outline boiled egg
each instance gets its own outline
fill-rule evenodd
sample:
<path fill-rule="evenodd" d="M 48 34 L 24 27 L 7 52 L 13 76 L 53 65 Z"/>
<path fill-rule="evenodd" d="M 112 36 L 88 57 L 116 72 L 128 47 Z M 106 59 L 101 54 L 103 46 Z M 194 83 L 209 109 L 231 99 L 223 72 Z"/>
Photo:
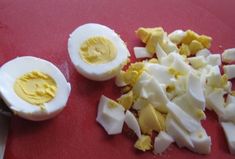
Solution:
<path fill-rule="evenodd" d="M 122 67 L 126 64 L 128 60 L 128 56 L 131 56 L 124 42 L 117 33 L 116 34 L 113 30 L 106 26 L 100 24 L 90 23 L 80 26 L 71 33 L 68 42 L 68 50 L 71 60 L 73 64 L 76 68 L 78 72 L 79 72 L 84 76 L 89 79 L 99 81 L 107 80 L 115 76 Z"/>
<path fill-rule="evenodd" d="M 23 118 L 35 121 L 39 121 L 44 120 L 51 118 L 55 116 L 62 111 L 66 104 L 70 93 L 71 87 L 60 70 L 54 65 L 50 62 L 39 58 L 28 56 L 22 56 L 14 59 L 6 63 L 1 67 L 0 72 L 0 93 L 3 99 L 11 110 L 17 115 Z"/>

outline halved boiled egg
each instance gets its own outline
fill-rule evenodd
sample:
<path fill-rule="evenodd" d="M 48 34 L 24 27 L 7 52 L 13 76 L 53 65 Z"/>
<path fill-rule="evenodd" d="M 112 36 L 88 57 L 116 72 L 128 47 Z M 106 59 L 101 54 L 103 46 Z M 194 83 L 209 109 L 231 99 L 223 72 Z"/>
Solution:
<path fill-rule="evenodd" d="M 93 23 L 89 23 L 81 26 L 72 32 L 68 41 L 68 51 L 72 62 L 76 68 L 78 72 L 79 72 L 88 79 L 100 81 L 107 80 L 115 76 L 127 62 L 130 54 L 124 42 L 117 33 L 116 33 L 111 29 L 106 26 L 98 24 Z"/>
<path fill-rule="evenodd" d="M 1 67 L 0 72 L 0 93 L 3 99 L 11 110 L 17 115 L 26 119 L 37 121 L 45 120 L 53 117 L 63 110 L 67 102 L 71 89 L 71 87 L 60 70 L 54 65 L 50 62 L 42 59 L 30 56 L 22 56 L 14 59 L 6 63 Z"/>

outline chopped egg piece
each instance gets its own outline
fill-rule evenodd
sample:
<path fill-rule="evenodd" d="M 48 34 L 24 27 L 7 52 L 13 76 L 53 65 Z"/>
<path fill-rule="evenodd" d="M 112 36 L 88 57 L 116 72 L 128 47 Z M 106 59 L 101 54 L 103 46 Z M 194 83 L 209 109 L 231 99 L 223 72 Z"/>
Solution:
<path fill-rule="evenodd" d="M 121 69 L 127 62 L 130 54 L 125 44 L 121 39 L 120 36 L 111 29 L 103 25 L 92 23 L 88 23 L 80 26 L 70 34 L 68 41 L 68 50 L 71 60 L 77 71 L 87 78 L 93 80 L 101 81 L 109 79 L 117 75 L 117 74 Z"/>
<path fill-rule="evenodd" d="M 224 93 L 222 89 L 215 89 L 214 91 L 207 96 L 207 106 L 208 106 L 214 110 L 217 114 L 217 115 L 222 116 L 223 116 L 224 112 L 224 108 L 225 104 L 223 96 L 224 96 Z"/>
<path fill-rule="evenodd" d="M 201 82 L 199 78 L 193 74 L 190 73 L 189 75 L 188 84 L 188 91 L 187 89 L 188 100 L 191 105 L 200 109 L 205 110 L 205 97 L 203 92 L 203 88 Z"/>
<path fill-rule="evenodd" d="M 190 56 L 191 52 L 190 54 L 190 50 L 189 46 L 183 43 L 180 47 L 179 52 L 181 55 Z"/>
<path fill-rule="evenodd" d="M 166 131 L 175 141 L 179 147 L 186 147 L 190 149 L 193 149 L 194 147 L 193 143 L 190 138 L 189 133 L 178 124 L 173 118 L 170 114 L 168 114 L 166 120 Z"/>
<path fill-rule="evenodd" d="M 191 147 L 191 151 L 196 152 L 200 154 L 209 154 L 211 151 L 211 139 L 206 133 L 204 129 L 202 129 L 198 131 L 191 134 L 190 137 L 192 142 L 194 146 L 193 150 Z"/>
<path fill-rule="evenodd" d="M 195 56 L 202 56 L 206 57 L 210 55 L 212 53 L 206 48 L 203 49 L 198 51 Z"/>
<path fill-rule="evenodd" d="M 132 107 L 133 101 L 133 91 L 129 91 L 128 93 L 124 94 L 120 97 L 117 99 L 118 103 L 122 105 L 126 111 L 127 110 L 130 109 L 131 105 Z"/>
<path fill-rule="evenodd" d="M 168 102 L 167 105 L 168 110 L 172 115 L 177 122 L 186 130 L 189 132 L 194 132 L 200 129 L 201 127 L 201 126 L 200 122 L 199 122 L 189 115 L 178 106 L 174 103 L 172 102 Z"/>
<path fill-rule="evenodd" d="M 3 65 L 0 70 L 0 93 L 3 99 L 11 110 L 17 115 L 21 117 L 29 120 L 38 121 L 50 119 L 60 113 L 66 105 L 71 89 L 70 85 L 67 81 L 64 76 L 58 68 L 50 62 L 42 59 L 30 56 L 23 56 L 11 60 Z"/>
<path fill-rule="evenodd" d="M 136 142 L 134 146 L 136 148 L 142 151 L 150 150 L 152 147 L 151 143 L 151 139 L 150 136 L 146 135 L 141 135 L 141 136 Z"/>
<path fill-rule="evenodd" d="M 162 48 L 166 53 L 170 53 L 176 51 L 178 51 L 178 48 L 176 44 L 171 41 L 167 35 L 167 34 L 168 33 L 164 32 L 163 40 L 159 42 Z"/>
<path fill-rule="evenodd" d="M 156 154 L 160 154 L 164 152 L 170 145 L 170 144 L 174 142 L 174 139 L 168 134 L 164 131 L 162 131 L 155 137 L 154 142 L 154 148 L 153 153 Z"/>
<path fill-rule="evenodd" d="M 225 134 L 229 148 L 230 153 L 234 155 L 235 153 L 235 138 L 234 134 L 235 130 L 235 124 L 230 122 L 221 122 L 221 125 Z"/>
<path fill-rule="evenodd" d="M 182 43 L 189 45 L 193 40 L 197 40 L 199 37 L 199 35 L 193 31 L 192 30 L 188 30 L 187 29 L 186 34 L 182 40 Z"/>
<path fill-rule="evenodd" d="M 224 65 L 223 68 L 225 74 L 227 75 L 228 79 L 233 79 L 235 76 L 235 65 Z"/>
<path fill-rule="evenodd" d="M 118 134 L 122 132 L 123 124 L 125 119 L 124 108 L 119 104 L 111 99 L 106 97 L 103 94 L 100 99 L 98 107 L 98 111 L 96 121 L 101 124 L 108 134 L 111 135 Z"/>
<path fill-rule="evenodd" d="M 152 130 L 154 130 L 158 132 L 165 130 L 165 119 L 161 113 L 154 109 L 154 107 L 150 104 L 148 104 L 140 109 L 139 114 L 139 124 L 141 129 L 143 133 L 151 134 Z"/>
<path fill-rule="evenodd" d="M 210 54 L 212 55 L 208 55 L 206 59 L 208 64 L 212 66 L 214 66 L 219 65 L 219 67 L 222 63 L 221 62 L 221 55 L 219 54 Z"/>
<path fill-rule="evenodd" d="M 183 30 L 176 30 L 174 31 L 168 35 L 168 36 L 172 42 L 176 44 L 180 44 L 182 41 L 182 40 L 186 34 Z"/>
<path fill-rule="evenodd" d="M 189 45 L 190 53 L 194 55 L 197 54 L 195 53 L 202 49 L 204 48 L 202 44 L 198 41 L 196 40 L 192 40 L 190 44 Z"/>
<path fill-rule="evenodd" d="M 139 97 L 141 98 L 137 98 L 137 99 L 134 103 L 132 107 L 133 109 L 138 110 L 139 110 L 143 107 L 149 104 L 149 103 L 146 99 Z"/>
<path fill-rule="evenodd" d="M 137 62 L 132 64 L 128 67 L 127 72 L 126 70 L 123 74 L 123 78 L 124 82 L 130 84 L 131 86 L 135 85 L 136 82 L 139 78 L 144 70 L 144 63 L 140 62 Z"/>
<path fill-rule="evenodd" d="M 135 56 L 137 59 L 140 58 L 149 58 L 153 56 L 153 55 L 148 52 L 145 47 L 134 47 L 134 52 Z"/>
<path fill-rule="evenodd" d="M 157 43 L 156 48 L 156 55 L 159 60 L 163 59 L 162 58 L 167 56 L 167 54 L 162 48 L 159 44 L 160 43 Z"/>
<path fill-rule="evenodd" d="M 231 63 L 235 61 L 235 48 L 232 48 L 224 50 L 224 52 L 222 54 L 222 61 L 226 63 Z"/>
<path fill-rule="evenodd" d="M 191 116 L 195 118 L 193 119 L 200 120 L 205 119 L 206 117 L 204 112 L 202 111 L 204 110 L 199 109 L 191 104 L 190 103 L 188 100 L 188 97 L 186 93 L 184 94 L 176 97 L 171 101 L 173 102 L 177 105 L 184 111 Z"/>
<path fill-rule="evenodd" d="M 141 132 L 140 127 L 136 118 L 133 114 L 133 113 L 128 110 L 127 109 L 125 116 L 125 122 L 129 128 L 133 130 L 139 139 L 140 137 L 141 139 Z"/>
<path fill-rule="evenodd" d="M 144 28 L 143 27 L 139 28 L 136 32 L 137 36 L 141 39 L 142 42 L 146 44 L 146 49 L 147 49 L 149 53 L 154 54 L 156 50 L 156 48 L 155 48 L 157 43 L 163 40 L 164 32 L 164 31 L 161 27 L 153 28 Z"/>
<path fill-rule="evenodd" d="M 207 62 L 204 56 L 194 56 L 196 57 L 192 57 L 188 58 L 189 62 L 192 66 L 193 68 L 197 69 L 201 67 L 205 67 L 203 66 L 207 65 Z"/>

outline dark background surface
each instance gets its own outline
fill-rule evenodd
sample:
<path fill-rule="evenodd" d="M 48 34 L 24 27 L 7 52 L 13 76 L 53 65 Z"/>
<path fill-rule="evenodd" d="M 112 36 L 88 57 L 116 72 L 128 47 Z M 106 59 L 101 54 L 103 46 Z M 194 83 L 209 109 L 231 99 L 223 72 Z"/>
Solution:
<path fill-rule="evenodd" d="M 207 120 L 202 122 L 212 139 L 212 150 L 210 155 L 203 156 L 191 152 L 185 149 L 179 149 L 173 144 L 168 151 L 161 156 L 154 156 L 151 152 L 143 153 L 136 151 L 133 147 L 136 138 L 130 136 L 125 133 L 114 136 L 108 136 L 101 126 L 95 122 L 97 108 L 97 104 L 101 95 L 104 94 L 112 98 L 119 96 L 119 89 L 114 85 L 114 81 L 110 80 L 105 82 L 96 82 L 88 80 L 78 74 L 72 65 L 67 52 L 67 40 L 70 33 L 78 26 L 90 22 L 94 22 L 109 26 L 121 35 L 122 39 L 127 42 L 128 48 L 133 56 L 133 46 L 142 46 L 136 37 L 134 32 L 137 28 L 142 26 L 147 27 L 162 26 L 168 32 L 178 29 L 191 29 L 199 33 L 213 36 L 212 51 L 216 53 L 222 52 L 225 48 L 235 47 L 235 34 L 234 30 L 235 26 L 235 0 L 220 1 L 210 0 L 146 0 L 142 1 L 132 0 L 127 1 L 123 0 L 109 1 L 111 0 L 68 0 L 0 0 L 0 65 L 18 56 L 30 55 L 42 58 L 51 61 L 61 70 L 72 85 L 72 91 L 67 106 L 61 114 L 54 119 L 42 122 L 32 122 L 24 120 L 14 116 L 11 121 L 10 131 L 6 149 L 5 159 L 71 159 L 79 158 L 83 159 L 106 158 L 111 158 L 115 159 L 126 158 L 130 159 L 139 158 L 201 158 L 215 159 L 220 158 L 235 158 L 229 153 L 224 135 L 219 125 L 215 114 L 207 111 Z M 131 61 L 135 61 L 134 56 Z"/>

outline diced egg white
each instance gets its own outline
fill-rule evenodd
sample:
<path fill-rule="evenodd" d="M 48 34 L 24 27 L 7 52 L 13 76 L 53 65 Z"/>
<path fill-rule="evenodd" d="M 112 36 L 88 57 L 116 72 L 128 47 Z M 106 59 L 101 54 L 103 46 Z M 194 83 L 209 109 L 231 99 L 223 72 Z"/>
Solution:
<path fill-rule="evenodd" d="M 224 50 L 224 52 L 222 54 L 222 61 L 226 63 L 231 63 L 235 61 L 235 48 L 232 48 Z"/>
<path fill-rule="evenodd" d="M 181 42 L 184 37 L 185 37 L 186 33 L 187 32 L 183 32 L 185 31 L 178 29 L 180 30 L 176 30 L 169 34 L 168 36 L 171 41 L 176 44 L 182 43 Z"/>
<path fill-rule="evenodd" d="M 192 149 L 194 148 L 193 142 L 192 142 L 188 133 L 188 132 L 179 125 L 170 114 L 168 114 L 166 120 L 166 130 L 169 135 L 172 136 L 172 137 L 175 141 L 179 147 L 186 147 Z"/>
<path fill-rule="evenodd" d="M 171 113 L 174 118 L 183 128 L 189 132 L 191 132 L 191 133 L 196 131 L 200 129 L 201 127 L 201 126 L 200 122 L 196 120 L 192 117 L 189 115 L 178 106 L 174 103 L 172 102 L 168 102 L 167 104 L 167 108 L 170 113 Z"/>
<path fill-rule="evenodd" d="M 203 86 L 199 78 L 193 74 L 190 73 L 188 81 L 188 88 L 187 92 L 188 98 L 189 103 L 193 106 L 203 110 L 205 109 L 205 97 L 204 95 L 202 86 Z"/>
<path fill-rule="evenodd" d="M 157 58 L 161 61 L 162 58 L 167 56 L 167 54 L 162 48 L 159 44 L 160 43 L 157 43 L 156 48 L 156 54 Z"/>
<path fill-rule="evenodd" d="M 230 122 L 221 122 L 221 125 L 224 131 L 227 141 L 229 148 L 230 153 L 234 155 L 235 153 L 235 134 L 234 136 L 235 128 L 235 124 Z"/>
<path fill-rule="evenodd" d="M 190 149 L 194 152 L 196 152 L 200 154 L 209 154 L 211 151 L 211 140 L 210 136 L 208 136 L 203 128 L 202 129 L 198 131 L 191 134 L 190 137 L 192 142 L 194 146 L 195 147 L 192 149 Z"/>
<path fill-rule="evenodd" d="M 219 54 L 211 54 L 209 55 L 208 55 L 206 59 L 208 64 L 212 66 L 214 66 L 219 65 L 220 67 L 221 63 L 221 55 Z"/>
<path fill-rule="evenodd" d="M 141 137 L 141 133 L 140 128 L 138 122 L 136 118 L 133 114 L 133 113 L 128 110 L 127 109 L 125 116 L 125 122 L 129 128 L 133 130 L 138 137 L 139 138 Z"/>
<path fill-rule="evenodd" d="M 196 54 L 196 58 L 198 56 L 202 56 L 206 57 L 210 55 L 211 53 L 208 49 L 204 48 L 206 49 L 199 50 Z"/>
<path fill-rule="evenodd" d="M 223 95 L 224 97 L 224 93 L 222 89 L 217 89 L 215 90 L 207 96 L 207 106 L 208 106 L 214 110 L 217 114 L 217 115 L 222 116 L 223 116 L 224 112 L 224 106 L 225 104 L 224 99 Z"/>
<path fill-rule="evenodd" d="M 140 58 L 149 58 L 153 56 L 153 55 L 148 52 L 145 47 L 134 47 L 134 52 L 135 56 L 137 59 Z"/>
<path fill-rule="evenodd" d="M 98 107 L 98 111 L 96 121 L 101 124 L 108 134 L 111 135 L 118 134 L 122 132 L 123 124 L 125 119 L 124 108 L 119 104 L 109 98 L 108 98 L 103 95 L 102 95 L 100 99 Z"/>
<path fill-rule="evenodd" d="M 224 72 L 228 77 L 228 79 L 233 79 L 235 76 L 235 65 L 224 65 L 223 68 Z"/>
<path fill-rule="evenodd" d="M 170 144 L 174 142 L 174 139 L 168 134 L 164 131 L 162 131 L 155 137 L 154 142 L 154 148 L 153 153 L 156 154 L 160 154 L 164 152 L 170 145 Z"/>

